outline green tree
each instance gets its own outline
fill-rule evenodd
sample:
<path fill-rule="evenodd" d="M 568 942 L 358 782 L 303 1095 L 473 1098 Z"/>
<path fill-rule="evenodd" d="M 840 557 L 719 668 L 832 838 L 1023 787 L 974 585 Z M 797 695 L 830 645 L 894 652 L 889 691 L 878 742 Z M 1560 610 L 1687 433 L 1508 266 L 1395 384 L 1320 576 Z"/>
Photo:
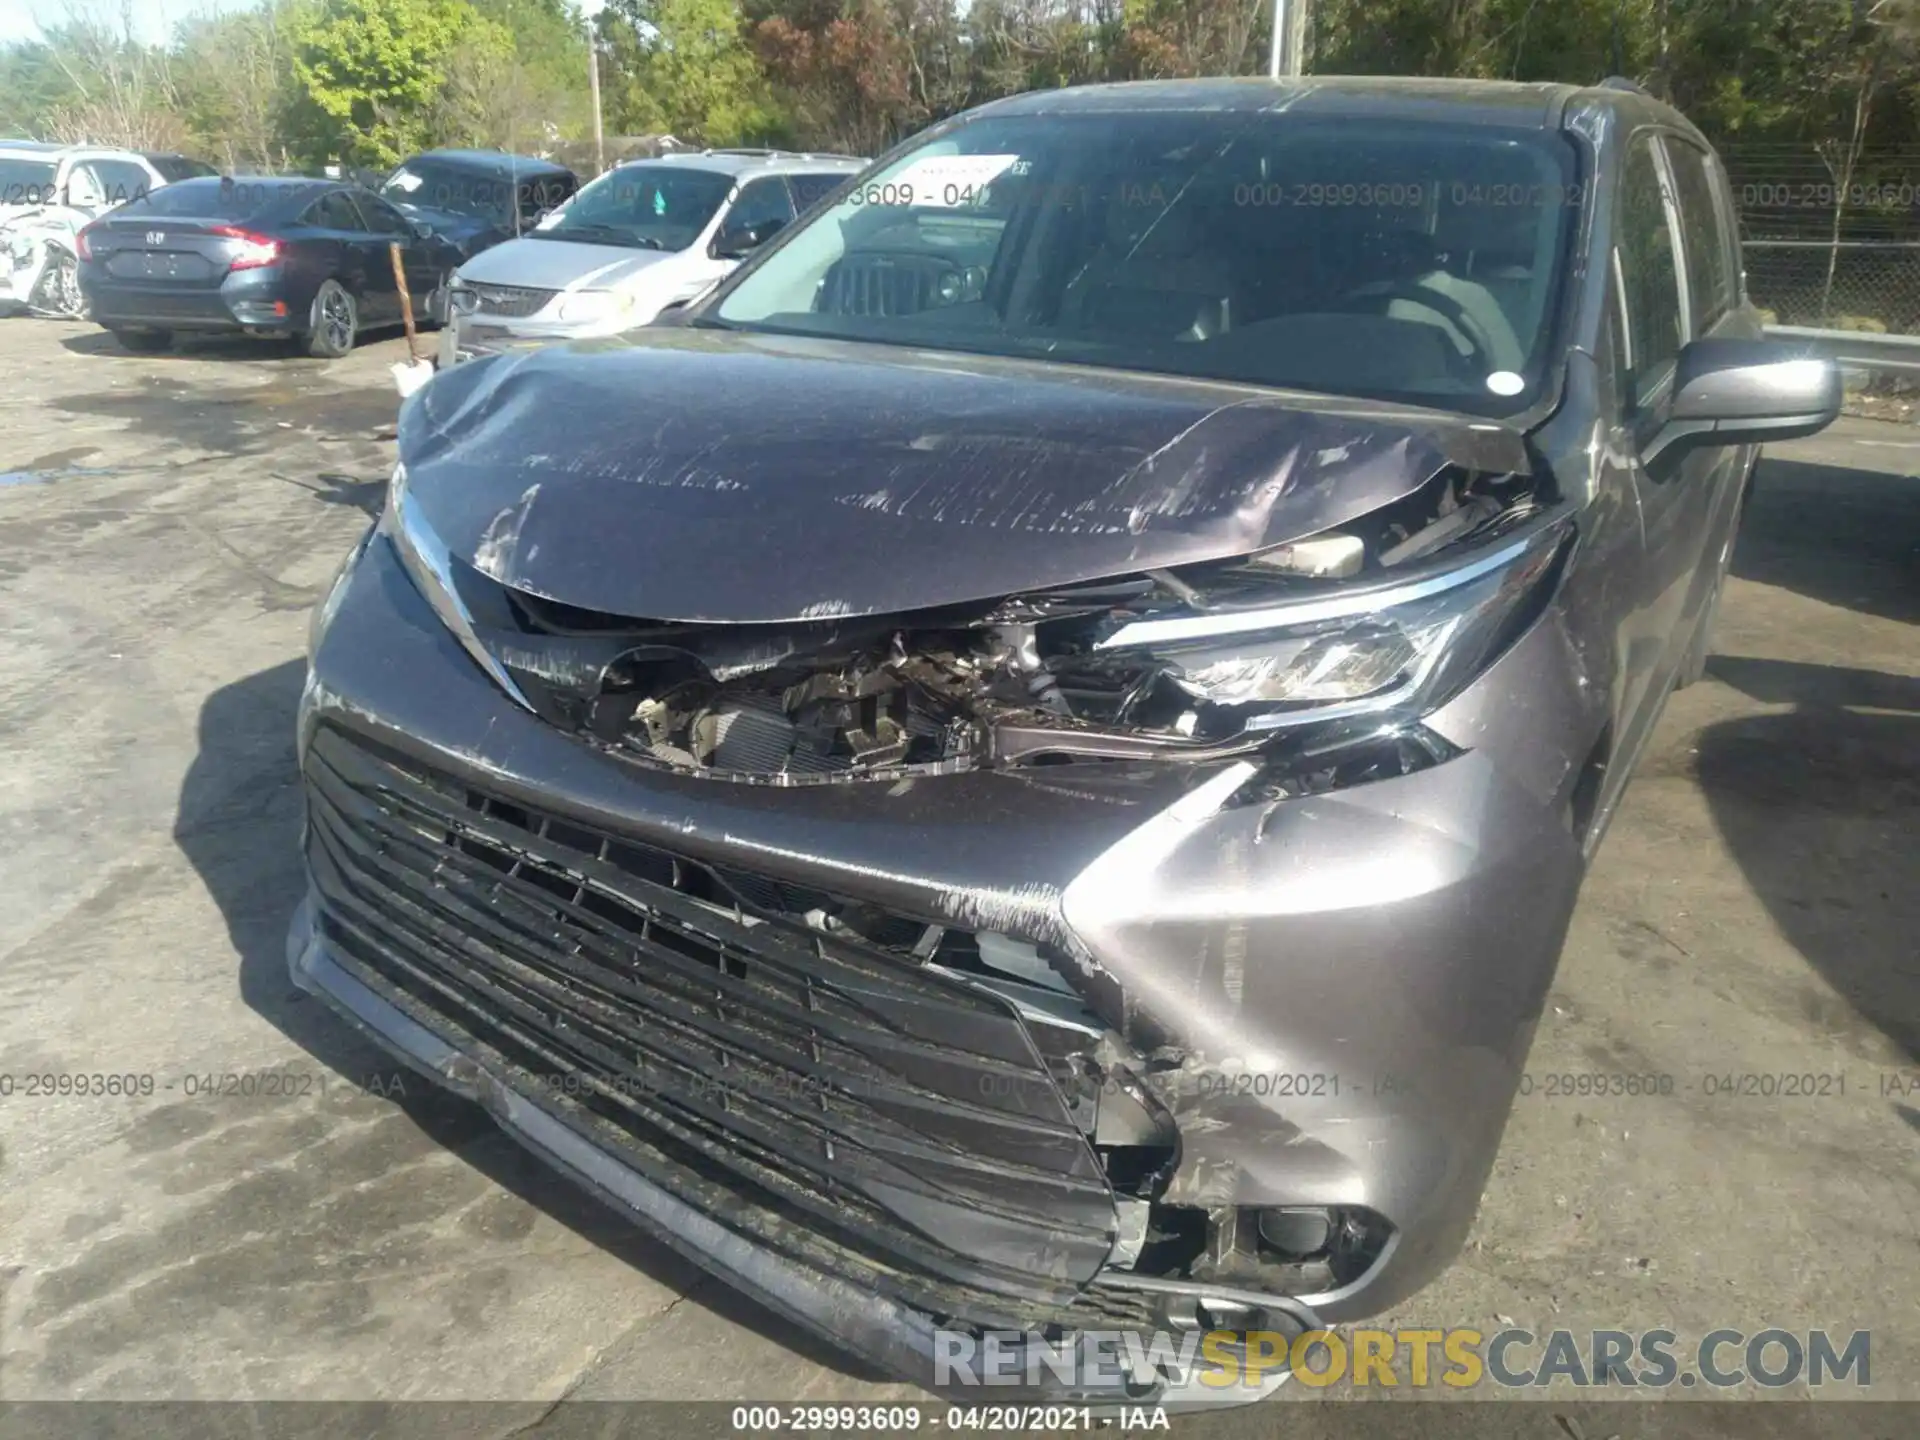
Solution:
<path fill-rule="evenodd" d="M 61 67 L 52 45 L 38 41 L 18 43 L 0 50 L 0 134 L 44 137 L 54 111 L 78 98 L 73 81 Z"/>
<path fill-rule="evenodd" d="M 603 93 L 610 127 L 629 133 L 669 132 L 680 138 L 721 145 L 773 138 L 785 128 L 769 85 L 743 35 L 740 12 L 734 0 L 616 0 L 599 16 L 603 58 Z"/>
<path fill-rule="evenodd" d="M 190 148 L 227 171 L 250 169 L 270 171 L 287 168 L 289 138 L 302 127 L 298 112 L 303 98 L 293 68 L 293 44 L 311 0 L 266 0 L 256 9 L 198 16 L 176 27 L 174 71 Z"/>
<path fill-rule="evenodd" d="M 439 141 L 513 150 L 544 149 L 565 137 L 587 133 L 590 122 L 587 26 L 577 10 L 565 0 L 471 0 L 478 14 L 512 36 L 511 48 L 503 51 L 493 44 L 475 44 L 471 34 L 456 45 L 446 61 L 447 84 L 432 122 Z"/>
<path fill-rule="evenodd" d="M 433 111 L 446 79 L 446 66 L 458 47 L 485 56 L 511 53 L 512 37 L 500 24 L 483 18 L 467 0 L 324 0 L 300 27 L 294 42 L 293 71 L 306 99 L 321 118 L 318 134 L 302 137 L 308 160 L 334 158 L 375 167 L 392 165 L 431 141 Z"/>

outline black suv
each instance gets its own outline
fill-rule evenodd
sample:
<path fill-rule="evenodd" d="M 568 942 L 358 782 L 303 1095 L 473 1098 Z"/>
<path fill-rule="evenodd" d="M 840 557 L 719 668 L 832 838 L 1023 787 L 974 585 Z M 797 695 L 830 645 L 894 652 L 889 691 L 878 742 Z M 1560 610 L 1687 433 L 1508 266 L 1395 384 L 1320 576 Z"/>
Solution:
<path fill-rule="evenodd" d="M 1585 869 L 1670 689 L 1700 673 L 1758 442 L 1816 432 L 1838 411 L 1838 373 L 1759 338 L 1721 162 L 1685 118 L 1629 87 L 1317 78 L 1172 82 L 1024 94 L 939 124 L 826 199 L 670 327 L 458 366 L 405 403 L 387 510 L 321 608 L 300 722 L 311 889 L 289 936 L 292 976 L 678 1249 L 787 1316 L 916 1380 L 958 1390 L 980 1332 L 1290 1331 L 1395 1307 L 1450 1263 L 1492 1166 Z M 1180 1385 L 1161 1373 L 1055 1375 L 1002 1351 L 1040 1394 L 1165 1395 Z"/>

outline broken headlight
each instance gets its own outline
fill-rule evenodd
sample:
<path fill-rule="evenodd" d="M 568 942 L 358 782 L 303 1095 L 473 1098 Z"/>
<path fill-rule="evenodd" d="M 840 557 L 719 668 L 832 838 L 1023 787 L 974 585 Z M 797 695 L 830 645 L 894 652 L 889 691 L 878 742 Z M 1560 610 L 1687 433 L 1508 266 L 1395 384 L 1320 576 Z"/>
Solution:
<path fill-rule="evenodd" d="M 376 528 L 392 545 L 415 586 L 468 654 L 512 698 L 527 709 L 533 708 L 519 686 L 476 636 L 471 608 L 461 593 L 456 561 L 435 532 L 428 526 L 409 494 L 405 464 L 395 465 L 386 504 Z"/>
<path fill-rule="evenodd" d="M 1373 714 L 1418 715 L 1439 707 L 1493 660 L 1537 612 L 1571 531 L 1563 519 L 1502 537 L 1444 565 L 1382 585 L 1325 589 L 1270 603 L 1215 609 L 1192 609 L 1130 621 L 1099 641 L 1096 650 L 1118 658 L 1141 653 L 1193 700 L 1234 712 L 1245 729 L 1260 730 Z"/>

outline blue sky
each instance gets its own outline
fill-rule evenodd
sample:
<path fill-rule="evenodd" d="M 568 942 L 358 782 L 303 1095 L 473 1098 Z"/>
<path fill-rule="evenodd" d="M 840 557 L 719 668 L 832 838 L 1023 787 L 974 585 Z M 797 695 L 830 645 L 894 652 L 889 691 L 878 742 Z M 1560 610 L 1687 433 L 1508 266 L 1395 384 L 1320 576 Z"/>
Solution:
<path fill-rule="evenodd" d="M 0 43 L 38 37 L 41 25 L 58 25 L 72 8 L 102 20 L 117 21 L 122 6 L 112 0 L 0 0 Z M 135 31 L 146 41 L 164 40 L 175 23 L 197 13 L 245 8 L 253 0 L 129 0 Z"/>
<path fill-rule="evenodd" d="M 0 44 L 39 37 L 41 25 L 59 25 L 72 9 L 116 24 L 122 8 L 120 0 L 0 0 Z M 126 0 L 137 33 L 143 39 L 153 43 L 165 39 L 175 24 L 195 14 L 248 8 L 256 0 Z M 600 9 L 601 0 L 588 0 L 579 7 L 589 15 Z"/>

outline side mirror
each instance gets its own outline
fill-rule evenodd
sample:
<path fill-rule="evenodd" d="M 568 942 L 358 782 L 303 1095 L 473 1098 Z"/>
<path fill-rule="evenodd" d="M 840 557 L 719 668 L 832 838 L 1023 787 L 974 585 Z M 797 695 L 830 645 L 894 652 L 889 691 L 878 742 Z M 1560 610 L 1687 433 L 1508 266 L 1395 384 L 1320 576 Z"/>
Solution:
<path fill-rule="evenodd" d="M 410 225 L 411 230 L 416 239 L 427 240 L 433 238 L 434 232 L 431 226 L 421 220 L 411 220 Z"/>
<path fill-rule="evenodd" d="M 718 259 L 741 259 L 783 229 L 786 222 L 780 219 L 769 219 L 756 224 L 736 227 L 727 226 L 722 228 L 712 245 L 711 254 Z"/>
<path fill-rule="evenodd" d="M 1685 452 L 1701 447 L 1746 445 L 1809 436 L 1827 427 L 1839 414 L 1843 399 L 1842 373 L 1833 361 L 1805 356 L 1789 343 L 1761 340 L 1706 338 L 1691 342 L 1679 354 L 1667 419 L 1644 451 L 1644 463 L 1671 462 Z"/>

